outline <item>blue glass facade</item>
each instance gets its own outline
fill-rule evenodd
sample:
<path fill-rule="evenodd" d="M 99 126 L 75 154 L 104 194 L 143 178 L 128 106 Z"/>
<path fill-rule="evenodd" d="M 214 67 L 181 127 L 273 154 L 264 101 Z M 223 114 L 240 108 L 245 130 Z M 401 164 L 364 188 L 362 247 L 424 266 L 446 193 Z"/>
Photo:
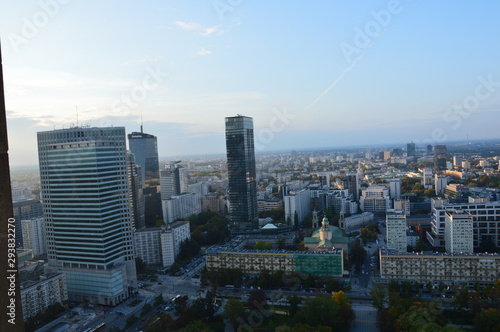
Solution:
<path fill-rule="evenodd" d="M 257 189 L 256 184 L 256 174 L 253 125 L 253 118 L 242 116 L 226 117 L 226 135 L 227 161 L 229 184 L 228 182 L 231 221 L 241 230 L 258 229 Z"/>
<path fill-rule="evenodd" d="M 73 275 L 85 275 L 89 282 L 80 279 L 80 283 L 99 289 L 96 293 L 80 292 L 74 277 L 68 277 L 68 292 L 70 299 L 80 301 L 87 299 L 93 302 L 105 304 L 114 304 L 117 299 L 122 300 L 128 296 L 128 284 L 135 284 L 135 269 L 132 244 L 132 232 L 128 186 L 124 127 L 112 128 L 75 128 L 42 132 L 38 132 L 38 141 L 42 198 L 46 225 L 46 241 L 49 267 Z M 113 285 L 110 296 L 107 288 L 110 282 L 98 282 L 103 277 L 110 279 L 117 266 L 129 265 L 122 272 L 120 288 Z"/>

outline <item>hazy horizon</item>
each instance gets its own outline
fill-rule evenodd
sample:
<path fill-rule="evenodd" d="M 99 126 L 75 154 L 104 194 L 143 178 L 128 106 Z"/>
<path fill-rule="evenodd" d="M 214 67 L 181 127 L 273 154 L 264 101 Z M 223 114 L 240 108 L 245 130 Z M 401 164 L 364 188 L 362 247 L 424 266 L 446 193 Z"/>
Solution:
<path fill-rule="evenodd" d="M 311 149 L 315 147 L 412 142 L 419 144 L 445 144 L 454 140 L 497 139 L 500 120 L 500 45 L 496 43 L 500 22 L 497 18 L 500 3 L 401 1 L 360 1 L 355 3 L 338 1 L 270 3 L 262 1 L 234 1 L 222 8 L 217 2 L 171 1 L 150 1 L 143 3 L 91 0 L 84 2 L 55 0 L 47 2 L 17 2 L 4 5 L 0 13 L 0 24 L 11 165 L 35 164 L 37 157 L 36 132 L 85 124 L 93 126 L 125 126 L 127 133 L 140 130 L 141 121 L 145 132 L 158 136 L 159 156 L 223 154 L 225 150 L 224 117 L 243 114 L 254 118 L 256 152 Z"/>

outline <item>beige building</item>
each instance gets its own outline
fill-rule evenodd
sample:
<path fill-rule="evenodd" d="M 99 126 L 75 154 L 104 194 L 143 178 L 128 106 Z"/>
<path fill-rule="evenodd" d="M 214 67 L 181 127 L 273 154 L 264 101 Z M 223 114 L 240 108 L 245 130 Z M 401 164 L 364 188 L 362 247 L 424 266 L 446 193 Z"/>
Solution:
<path fill-rule="evenodd" d="M 54 273 L 40 276 L 40 280 L 36 281 L 26 281 L 21 284 L 21 296 L 23 315 L 24 321 L 35 316 L 39 313 L 44 311 L 51 305 L 58 303 L 62 303 L 68 300 L 68 296 L 66 282 L 66 277 L 64 273 Z"/>
<path fill-rule="evenodd" d="M 399 253 L 394 250 L 384 249 L 379 252 L 381 279 L 401 281 L 414 281 L 422 283 L 437 283 L 441 282 L 446 283 L 493 283 L 499 280 L 500 272 L 500 255 L 496 254 L 470 254 L 426 253 Z"/>

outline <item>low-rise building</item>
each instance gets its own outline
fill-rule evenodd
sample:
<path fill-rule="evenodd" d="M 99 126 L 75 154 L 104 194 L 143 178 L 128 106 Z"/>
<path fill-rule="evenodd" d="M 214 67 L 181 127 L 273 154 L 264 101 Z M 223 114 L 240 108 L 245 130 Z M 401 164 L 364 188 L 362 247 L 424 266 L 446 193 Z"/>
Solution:
<path fill-rule="evenodd" d="M 500 255 L 496 254 L 457 254 L 426 252 L 420 253 L 403 253 L 388 249 L 381 249 L 379 253 L 380 263 L 380 271 L 381 279 L 400 281 L 413 281 L 423 283 L 437 283 L 441 282 L 446 283 L 496 283 L 500 274 Z"/>
<path fill-rule="evenodd" d="M 253 275 L 259 275 L 263 270 L 274 271 L 284 271 L 285 273 L 296 272 L 320 276 L 343 277 L 343 250 L 340 248 L 322 251 L 299 251 L 277 250 L 247 250 L 243 248 L 249 239 L 249 237 L 237 237 L 224 245 L 210 247 L 206 251 L 206 266 L 209 271 L 215 271 L 227 269 L 240 269 L 244 274 Z"/>
<path fill-rule="evenodd" d="M 21 296 L 23 315 L 24 320 L 28 320 L 30 318 L 35 316 L 39 313 L 44 311 L 51 305 L 58 303 L 64 304 L 63 303 L 68 300 L 68 296 L 66 282 L 66 277 L 64 273 L 53 273 L 40 276 L 40 280 L 36 281 L 26 281 L 21 284 Z"/>

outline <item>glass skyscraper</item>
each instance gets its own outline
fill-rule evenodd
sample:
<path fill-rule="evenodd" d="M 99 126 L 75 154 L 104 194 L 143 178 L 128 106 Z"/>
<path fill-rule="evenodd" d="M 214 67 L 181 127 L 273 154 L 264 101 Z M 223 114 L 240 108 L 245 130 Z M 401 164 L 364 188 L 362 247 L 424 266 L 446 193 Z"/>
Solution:
<path fill-rule="evenodd" d="M 78 302 L 86 301 L 106 305 L 115 305 L 127 298 L 136 285 L 136 275 L 133 245 L 126 158 L 125 127 L 97 128 L 77 128 L 38 132 L 38 144 L 42 199 L 46 224 L 46 241 L 49 267 L 50 271 L 66 273 L 69 299 Z"/>
<path fill-rule="evenodd" d="M 239 115 L 235 117 L 226 117 L 225 121 L 226 131 L 227 162 L 229 182 L 228 187 L 229 191 L 230 211 L 231 220 L 240 231 L 258 229 L 257 189 L 256 184 L 256 170 L 254 146 L 253 120 L 252 118 Z"/>
<path fill-rule="evenodd" d="M 142 167 L 141 168 L 142 183 L 143 187 L 148 186 L 153 181 L 158 181 L 159 177 L 159 166 L 157 142 L 157 137 L 153 135 L 142 132 L 142 125 L 141 127 L 141 132 L 133 132 L 128 134 L 129 146 L 130 151 L 134 154 L 136 164 Z"/>

